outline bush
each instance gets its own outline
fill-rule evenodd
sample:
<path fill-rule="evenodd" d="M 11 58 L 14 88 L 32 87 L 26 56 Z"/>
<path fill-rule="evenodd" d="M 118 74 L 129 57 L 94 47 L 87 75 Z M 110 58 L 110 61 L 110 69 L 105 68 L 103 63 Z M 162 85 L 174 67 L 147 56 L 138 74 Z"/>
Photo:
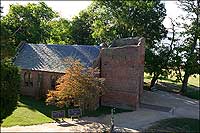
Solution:
<path fill-rule="evenodd" d="M 2 121 L 2 120 L 11 114 L 15 109 L 17 105 L 18 98 L 18 94 L 20 87 L 20 78 L 19 69 L 9 60 L 1 60 L 1 81 L 0 98 L 0 113 L 1 111 L 0 118 L 1 123 Z"/>
<path fill-rule="evenodd" d="M 61 76 L 57 81 L 57 84 L 55 90 L 50 90 L 48 94 L 47 93 L 47 98 L 46 100 L 47 104 L 54 104 L 59 107 L 65 107 L 63 106 L 74 107 L 75 105 L 83 107 L 83 111 L 88 110 L 94 110 L 98 101 L 99 97 L 103 95 L 105 93 L 104 80 L 104 79 L 96 77 L 99 72 L 100 71 L 96 68 L 85 68 L 83 64 L 77 60 L 72 60 L 67 61 L 71 64 L 71 65 L 67 67 L 65 75 Z"/>

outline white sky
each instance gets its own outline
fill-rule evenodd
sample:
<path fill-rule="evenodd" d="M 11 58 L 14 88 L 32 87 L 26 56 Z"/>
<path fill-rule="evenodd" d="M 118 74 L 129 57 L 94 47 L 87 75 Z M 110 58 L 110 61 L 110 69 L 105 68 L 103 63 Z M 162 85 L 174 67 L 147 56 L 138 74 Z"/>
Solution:
<path fill-rule="evenodd" d="M 55 11 L 57 11 L 60 15 L 62 17 L 70 19 L 75 15 L 76 15 L 82 10 L 86 8 L 91 4 L 91 1 L 45 1 L 45 3 Z M 179 16 L 182 12 L 181 9 L 178 9 L 176 3 L 176 1 L 162 1 L 165 2 L 165 7 L 167 11 L 167 16 L 163 23 L 167 29 L 168 28 L 170 27 L 170 20 L 168 18 L 170 17 L 174 19 Z M 7 14 L 9 9 L 9 4 L 14 4 L 18 3 L 24 5 L 30 2 L 31 3 L 37 3 L 37 1 L 1 1 L 1 6 L 3 6 L 3 12 L 5 12 L 1 15 L 3 16 Z"/>

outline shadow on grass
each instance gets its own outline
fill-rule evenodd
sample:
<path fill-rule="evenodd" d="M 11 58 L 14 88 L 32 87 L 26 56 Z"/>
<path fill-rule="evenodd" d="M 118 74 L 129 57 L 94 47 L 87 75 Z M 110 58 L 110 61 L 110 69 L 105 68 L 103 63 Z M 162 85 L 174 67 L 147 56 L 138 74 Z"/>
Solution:
<path fill-rule="evenodd" d="M 163 80 L 175 83 L 179 83 L 178 82 L 177 80 L 170 79 L 166 77 L 160 77 L 159 80 Z"/>
<path fill-rule="evenodd" d="M 51 111 L 57 110 L 61 110 L 61 109 L 55 106 L 49 105 L 47 106 L 45 102 L 46 101 L 40 100 L 36 100 L 32 98 L 25 96 L 20 96 L 20 101 L 19 99 L 20 103 L 17 105 L 20 107 L 25 107 L 30 109 L 31 110 L 36 111 L 36 110 L 51 118 Z"/>
<path fill-rule="evenodd" d="M 59 108 L 55 106 L 50 105 L 46 105 L 46 103 L 42 100 L 36 100 L 32 98 L 25 96 L 21 96 L 20 99 L 20 103 L 17 105 L 20 107 L 25 107 L 30 109 L 31 110 L 36 111 L 36 110 L 47 116 L 51 118 L 51 113 L 52 111 L 61 110 L 66 110 L 69 108 Z M 96 117 L 104 114 L 110 114 L 111 112 L 112 107 L 103 106 L 99 107 L 97 110 L 93 111 L 87 112 L 82 116 Z M 115 113 L 130 112 L 133 110 L 128 110 L 116 108 L 115 111 Z"/>
<path fill-rule="evenodd" d="M 156 89 L 169 92 L 176 93 L 180 93 L 181 89 L 181 84 L 172 83 L 164 82 L 160 82 L 155 85 Z M 200 98 L 200 89 L 195 86 L 188 85 L 188 89 L 186 91 L 183 95 L 193 99 L 195 99 L 199 100 Z M 149 90 L 148 87 L 149 89 L 149 85 L 148 83 L 144 83 L 144 88 L 145 90 Z"/>
<path fill-rule="evenodd" d="M 144 131 L 146 132 L 199 132 L 200 130 L 200 125 L 199 127 L 200 121 L 198 119 L 184 118 L 168 118 L 170 119 L 166 119 L 158 121 L 154 123 L 153 124 L 152 126 L 148 127 L 149 128 Z"/>

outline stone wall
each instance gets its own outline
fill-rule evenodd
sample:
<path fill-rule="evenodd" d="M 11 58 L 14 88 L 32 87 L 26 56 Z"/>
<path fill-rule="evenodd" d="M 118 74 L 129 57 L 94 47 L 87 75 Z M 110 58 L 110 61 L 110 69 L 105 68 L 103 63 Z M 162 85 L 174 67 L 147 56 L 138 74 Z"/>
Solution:
<path fill-rule="evenodd" d="M 138 44 L 136 44 L 118 47 L 104 48 L 101 51 L 101 77 L 106 79 L 105 80 L 105 85 L 108 90 L 108 91 L 102 98 L 102 105 L 103 105 L 122 108 L 135 110 L 139 105 L 140 97 L 142 95 L 143 89 L 144 59 L 144 39 L 140 39 Z"/>

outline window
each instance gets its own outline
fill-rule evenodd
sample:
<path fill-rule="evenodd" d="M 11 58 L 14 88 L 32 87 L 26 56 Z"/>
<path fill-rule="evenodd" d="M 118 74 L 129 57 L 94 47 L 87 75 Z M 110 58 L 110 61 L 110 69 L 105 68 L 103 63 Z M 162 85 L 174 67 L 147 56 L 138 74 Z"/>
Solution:
<path fill-rule="evenodd" d="M 29 72 L 29 85 L 32 86 L 33 86 L 33 81 L 32 74 L 33 73 Z"/>
<path fill-rule="evenodd" d="M 55 89 L 56 85 L 56 78 L 53 74 L 51 77 L 51 89 Z"/>
<path fill-rule="evenodd" d="M 28 75 L 26 71 L 24 74 L 24 85 L 27 86 L 28 86 Z"/>
<path fill-rule="evenodd" d="M 24 85 L 27 86 L 33 86 L 33 80 L 31 72 L 25 72 L 24 75 Z"/>

